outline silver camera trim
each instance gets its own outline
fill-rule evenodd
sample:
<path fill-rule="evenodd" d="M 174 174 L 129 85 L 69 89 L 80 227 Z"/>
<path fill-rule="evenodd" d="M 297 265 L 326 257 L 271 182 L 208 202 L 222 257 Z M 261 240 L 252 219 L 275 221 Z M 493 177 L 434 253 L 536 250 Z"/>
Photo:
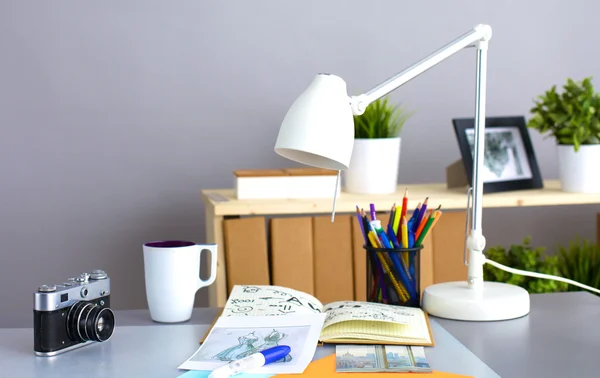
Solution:
<path fill-rule="evenodd" d="M 98 344 L 98 342 L 91 341 L 88 341 L 77 344 L 75 344 L 71 346 L 58 350 L 50 352 L 43 352 L 35 351 L 35 355 L 37 356 L 44 357 L 50 357 L 62 354 L 63 353 L 76 349 L 86 346 L 90 344 L 94 343 Z"/>
<path fill-rule="evenodd" d="M 34 310 L 41 311 L 54 311 L 71 306 L 76 303 L 83 300 L 88 301 L 97 299 L 106 296 L 110 295 L 110 279 L 106 274 L 102 275 L 98 274 L 94 275 L 95 270 L 91 275 L 85 273 L 76 278 L 71 278 L 66 282 L 56 285 L 44 285 L 40 286 L 34 295 Z M 66 293 L 68 297 L 67 301 L 61 301 L 61 296 Z"/>

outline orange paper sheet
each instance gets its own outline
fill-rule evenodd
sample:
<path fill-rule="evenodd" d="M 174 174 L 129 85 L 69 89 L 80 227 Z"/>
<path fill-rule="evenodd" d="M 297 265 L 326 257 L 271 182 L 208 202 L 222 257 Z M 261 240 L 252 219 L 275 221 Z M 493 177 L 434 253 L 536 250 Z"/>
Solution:
<path fill-rule="evenodd" d="M 283 374 L 275 375 L 276 378 L 286 378 L 311 377 L 319 378 L 336 377 L 344 377 L 349 378 L 353 377 L 358 378 L 368 377 L 379 378 L 397 378 L 402 375 L 426 378 L 474 378 L 474 377 L 436 371 L 435 370 L 431 373 L 379 373 L 356 373 L 352 372 L 336 373 L 335 360 L 336 356 L 333 354 L 319 360 L 311 362 L 306 369 L 303 374 Z"/>

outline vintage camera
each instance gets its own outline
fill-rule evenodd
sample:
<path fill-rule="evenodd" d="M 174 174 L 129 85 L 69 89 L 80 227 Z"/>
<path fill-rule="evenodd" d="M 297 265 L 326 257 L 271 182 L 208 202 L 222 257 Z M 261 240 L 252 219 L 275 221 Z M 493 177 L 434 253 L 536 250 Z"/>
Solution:
<path fill-rule="evenodd" d="M 70 278 L 62 284 L 40 286 L 34 295 L 34 351 L 37 356 L 53 356 L 96 342 L 103 342 L 108 340 L 113 334 L 115 323 L 114 312 L 109 308 L 110 302 L 110 277 L 102 270 L 94 270 L 89 273 L 84 273 L 75 278 Z"/>

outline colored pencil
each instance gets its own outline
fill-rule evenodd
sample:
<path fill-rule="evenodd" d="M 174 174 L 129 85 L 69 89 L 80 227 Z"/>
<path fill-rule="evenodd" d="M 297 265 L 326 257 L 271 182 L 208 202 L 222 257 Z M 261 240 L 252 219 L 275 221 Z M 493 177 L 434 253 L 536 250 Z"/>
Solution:
<path fill-rule="evenodd" d="M 412 220 L 414 221 L 418 215 L 420 211 L 421 207 L 421 203 L 420 201 L 417 205 L 417 206 L 411 215 L 411 217 L 406 221 L 410 221 Z"/>
<path fill-rule="evenodd" d="M 408 196 L 407 194 L 408 190 L 406 187 L 405 191 L 402 204 L 402 210 L 400 219 L 401 219 L 406 216 L 408 204 Z"/>
<path fill-rule="evenodd" d="M 428 197 L 426 197 L 420 209 L 415 222 L 413 226 L 413 230 L 416 234 L 416 231 L 419 226 L 420 225 L 423 218 L 426 213 L 428 201 Z"/>
<path fill-rule="evenodd" d="M 435 217 L 430 217 L 430 218 L 424 228 L 420 236 L 416 241 L 415 245 L 419 248 L 422 244 L 423 240 L 431 228 L 431 226 L 435 220 Z"/>
<path fill-rule="evenodd" d="M 402 244 L 403 248 L 408 248 L 408 227 L 406 219 L 406 217 L 403 217 L 401 223 L 402 240 Z"/>
<path fill-rule="evenodd" d="M 358 205 L 356 205 L 356 216 L 361 229 L 361 230 L 365 244 L 368 244 L 368 239 L 364 225 L 363 219 Z"/>
<path fill-rule="evenodd" d="M 393 229 L 394 233 L 398 236 L 399 235 L 398 232 L 400 221 L 404 207 L 400 208 L 396 208 L 396 210 L 394 214 L 393 225 Z"/>
<path fill-rule="evenodd" d="M 395 217 L 396 208 L 396 204 L 394 203 L 391 209 L 390 214 L 388 221 L 388 229 L 389 227 L 389 226 L 393 226 L 393 222 Z"/>
<path fill-rule="evenodd" d="M 401 224 L 402 236 L 402 244 L 405 249 L 409 247 L 408 230 L 408 223 L 407 225 L 406 217 L 403 217 Z M 409 265 L 408 257 L 408 253 L 406 252 L 402 252 L 402 257 L 404 260 L 405 265 Z"/>
<path fill-rule="evenodd" d="M 422 231 L 428 219 L 432 216 L 433 210 L 431 209 L 429 209 L 427 213 L 427 216 L 423 217 L 423 218 L 418 227 L 415 233 L 415 237 L 418 238 Z"/>
<path fill-rule="evenodd" d="M 437 214 L 435 217 L 434 221 L 431 227 L 432 228 L 434 227 L 439 220 L 439 219 L 442 215 L 442 211 L 440 210 L 436 210 Z"/>

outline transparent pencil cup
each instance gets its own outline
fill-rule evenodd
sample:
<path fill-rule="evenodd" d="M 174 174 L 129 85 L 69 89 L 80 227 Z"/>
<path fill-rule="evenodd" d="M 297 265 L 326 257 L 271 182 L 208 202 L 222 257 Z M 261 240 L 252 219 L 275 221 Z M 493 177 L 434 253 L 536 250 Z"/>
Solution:
<path fill-rule="evenodd" d="M 420 254 L 423 247 L 419 247 L 403 249 L 374 248 L 370 246 L 363 246 L 367 253 L 367 301 L 379 303 L 412 307 L 421 307 L 420 279 Z"/>

